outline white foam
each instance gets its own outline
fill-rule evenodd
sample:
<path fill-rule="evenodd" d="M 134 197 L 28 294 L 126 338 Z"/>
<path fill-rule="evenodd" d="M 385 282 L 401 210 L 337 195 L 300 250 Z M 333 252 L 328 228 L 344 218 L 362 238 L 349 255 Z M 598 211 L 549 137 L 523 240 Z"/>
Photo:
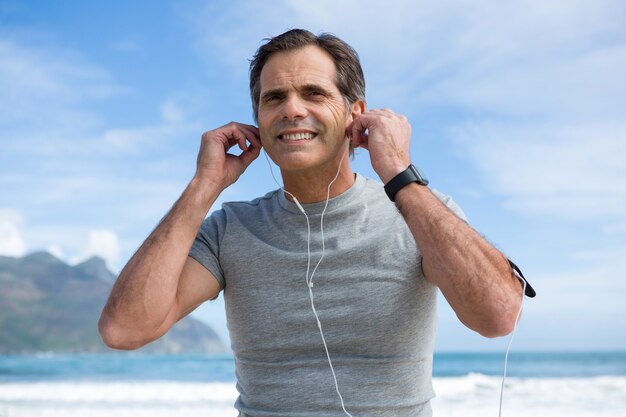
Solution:
<path fill-rule="evenodd" d="M 180 402 L 203 400 L 208 401 L 222 401 L 226 398 L 235 400 L 237 393 L 233 383 L 200 383 L 165 381 L 109 382 L 73 382 L 41 382 L 0 384 L 0 400 L 11 401 L 46 401 L 67 402 L 88 401 L 111 402 L 138 401 L 157 401 Z"/>
<path fill-rule="evenodd" d="M 52 382 L 17 382 L 0 384 L 0 417 L 138 417 L 233 417 L 238 414 L 233 407 L 237 394 L 234 383 L 154 381 L 120 382 L 72 381 Z M 626 417 L 626 376 L 605 376 L 588 378 L 507 378 L 502 416 L 507 417 L 535 416 L 540 417 Z M 437 395 L 432 404 L 435 416 L 458 417 L 497 417 L 500 382 L 500 377 L 471 374 L 463 377 L 435 378 L 434 385 Z"/>
<path fill-rule="evenodd" d="M 165 381 L 112 382 L 63 382 L 10 383 L 0 384 L 0 417 L 112 417 L 150 417 L 173 416 L 182 417 L 211 416 L 220 417 L 237 416 L 233 405 L 238 394 L 233 383 L 196 383 Z"/>
<path fill-rule="evenodd" d="M 626 417 L 626 376 L 602 376 L 586 378 L 508 378 L 505 387 L 502 416 L 507 417 L 535 416 L 540 417 L 619 417 Z M 463 377 L 435 378 L 433 382 L 437 396 L 432 403 L 434 415 L 452 417 L 497 416 L 501 377 L 486 376 L 479 374 L 471 374 Z"/>

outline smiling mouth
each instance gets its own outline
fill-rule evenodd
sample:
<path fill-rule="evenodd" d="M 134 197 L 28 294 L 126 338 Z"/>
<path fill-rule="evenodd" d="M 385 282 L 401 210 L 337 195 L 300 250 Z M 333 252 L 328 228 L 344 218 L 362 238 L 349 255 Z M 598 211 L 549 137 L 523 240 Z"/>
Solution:
<path fill-rule="evenodd" d="M 288 141 L 303 141 L 310 140 L 316 137 L 318 133 L 308 132 L 304 132 L 300 133 L 293 133 L 278 135 L 278 139 Z"/>

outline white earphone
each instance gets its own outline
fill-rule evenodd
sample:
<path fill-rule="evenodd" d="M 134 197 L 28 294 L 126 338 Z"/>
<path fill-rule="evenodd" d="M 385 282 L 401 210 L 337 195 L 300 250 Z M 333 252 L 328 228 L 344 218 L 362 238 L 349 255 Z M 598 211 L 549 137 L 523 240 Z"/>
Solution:
<path fill-rule="evenodd" d="M 264 152 L 266 158 L 269 166 L 271 174 L 274 180 L 281 189 L 292 198 L 298 208 L 306 218 L 307 226 L 307 259 L 306 282 L 310 298 L 312 310 L 315 316 L 325 350 L 330 369 L 333 377 L 337 394 L 340 400 L 343 411 L 348 417 L 353 417 L 345 408 L 344 401 L 339 389 L 337 378 L 334 370 L 325 338 L 323 332 L 321 322 L 315 308 L 313 292 L 313 279 L 315 274 L 325 255 L 325 246 L 323 228 L 323 221 L 330 197 L 330 190 L 332 185 L 337 179 L 340 173 L 342 164 L 345 157 L 345 151 L 341 159 L 335 176 L 328 186 L 327 191 L 326 203 L 322 212 L 320 222 L 320 229 L 322 245 L 322 253 L 315 267 L 309 276 L 311 260 L 310 241 L 311 230 L 309 218 L 304 208 L 293 194 L 286 190 L 278 182 L 274 174 L 268 155 Z"/>
<path fill-rule="evenodd" d="M 292 197 L 293 201 L 302 214 L 305 216 L 307 224 L 307 259 L 306 282 L 309 293 L 311 303 L 311 307 L 316 319 L 325 350 L 329 365 L 334 381 L 337 394 L 340 400 L 343 411 L 348 417 L 353 417 L 345 408 L 344 401 L 339 389 L 338 383 L 323 332 L 321 323 L 314 304 L 313 289 L 313 277 L 324 257 L 325 251 L 325 247 L 323 229 L 323 220 L 328 204 L 330 197 L 330 188 L 339 176 L 345 155 L 342 156 L 337 173 L 333 179 L 328 185 L 326 202 L 321 215 L 320 224 L 320 229 L 322 244 L 322 254 L 311 274 L 309 275 L 311 260 L 310 241 L 311 231 L 309 218 L 304 208 L 293 194 L 284 189 L 278 182 L 274 174 L 268 155 L 264 151 L 273 179 L 282 191 Z M 523 284 L 522 299 L 515 323 L 505 355 L 504 370 L 501 388 L 498 417 L 501 417 L 504 386 L 507 371 L 508 355 L 515 333 L 519 319 L 521 314 L 524 295 L 526 288 L 526 281 L 522 280 Z"/>

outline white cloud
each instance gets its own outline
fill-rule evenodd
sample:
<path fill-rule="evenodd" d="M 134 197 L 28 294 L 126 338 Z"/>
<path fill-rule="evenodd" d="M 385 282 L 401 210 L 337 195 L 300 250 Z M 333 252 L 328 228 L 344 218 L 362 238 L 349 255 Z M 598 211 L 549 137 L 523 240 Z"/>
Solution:
<path fill-rule="evenodd" d="M 181 9 L 181 14 L 190 23 L 188 27 L 192 30 L 195 36 L 195 46 L 199 56 L 205 59 L 209 70 L 220 68 L 226 63 L 232 71 L 229 75 L 235 74 L 241 77 L 245 77 L 248 69 L 245 64 L 259 45 L 262 38 L 276 35 L 267 29 L 274 26 L 285 28 L 286 22 L 284 16 L 289 14 L 291 23 L 298 17 L 293 15 L 293 8 L 286 2 L 276 2 L 272 8 L 261 2 L 245 1 L 243 2 L 233 2 L 228 4 L 207 2 L 202 8 Z M 221 66 L 212 65 L 212 57 L 219 57 Z"/>
<path fill-rule="evenodd" d="M 122 153 L 126 156 L 139 153 L 147 153 L 148 148 L 152 153 L 156 150 L 162 150 L 163 146 L 173 145 L 189 135 L 194 133 L 199 137 L 199 127 L 196 123 L 178 124 L 170 124 L 175 122 L 170 119 L 167 123 L 125 128 L 114 128 L 105 130 L 101 136 L 101 140 L 97 140 L 91 144 L 91 148 L 98 149 L 102 152 L 108 155 Z M 175 115 L 171 114 L 168 116 L 172 117 Z"/>
<path fill-rule="evenodd" d="M 568 264 L 550 272 L 535 268 L 524 268 L 525 274 L 537 292 L 536 298 L 525 298 L 522 315 L 513 344 L 514 350 L 537 349 L 559 349 L 578 350 L 601 349 L 622 349 L 626 342 L 626 308 L 621 295 L 626 293 L 625 271 L 626 267 L 626 245 L 615 247 L 605 247 L 571 254 Z M 461 325 L 453 311 L 441 296 L 440 301 L 440 329 L 438 333 L 438 349 L 458 351 L 460 349 L 504 349 L 508 338 L 490 341 L 481 338 Z"/>
<path fill-rule="evenodd" d="M 117 235 L 113 230 L 100 229 L 89 231 L 87 245 L 83 253 L 72 260 L 72 263 L 77 263 L 93 256 L 98 256 L 104 259 L 110 268 L 117 268 L 120 256 L 120 243 Z"/>
<path fill-rule="evenodd" d="M 582 328 L 586 328 L 594 322 L 598 323 L 618 317 L 624 324 L 626 317 L 626 307 L 619 295 L 626 293 L 626 283 L 624 279 L 626 267 L 626 246 L 602 247 L 604 248 L 578 252 L 571 255 L 572 262 L 557 272 L 531 272 L 532 283 L 538 294 L 530 303 L 526 312 L 527 319 L 534 321 L 536 326 L 540 326 L 543 319 L 550 316 L 558 307 L 558 318 L 552 320 L 559 322 L 569 331 L 571 336 Z M 626 333 L 610 326 L 605 326 L 606 340 L 619 339 L 622 346 L 626 340 L 626 336 L 612 336 L 616 334 L 626 335 Z"/>
<path fill-rule="evenodd" d="M 620 267 L 614 266 L 612 267 L 626 271 L 626 246 L 620 245 L 621 246 L 606 247 L 581 250 L 572 253 L 570 257 L 573 261 L 581 262 L 581 265 L 592 266 L 596 270 L 601 267 L 603 268 L 608 264 L 616 264 Z M 616 276 L 621 275 L 617 273 Z"/>
<path fill-rule="evenodd" d="M 170 123 L 181 123 L 184 119 L 184 113 L 181 107 L 171 100 L 168 100 L 161 104 L 161 115 L 164 121 Z"/>
<path fill-rule="evenodd" d="M 0 123 L 9 128 L 19 126 L 21 132 L 31 129 L 35 131 L 44 128 L 55 131 L 61 128 L 72 131 L 92 125 L 98 121 L 94 114 L 86 111 L 82 107 L 85 102 L 107 98 L 121 94 L 126 90 L 111 81 L 109 74 L 101 69 L 85 63 L 80 57 L 66 50 L 51 47 L 43 48 L 33 47 L 5 37 L 0 37 L 0 89 L 3 93 L 0 97 Z M 5 134 L 10 133 L 12 129 L 5 129 Z"/>
<path fill-rule="evenodd" d="M 616 223 L 608 224 L 603 227 L 603 232 L 609 235 L 626 235 L 626 222 L 621 222 L 623 223 Z"/>
<path fill-rule="evenodd" d="M 626 123 L 616 124 L 574 123 L 570 125 L 548 125 L 488 124 L 469 125 L 452 133 L 462 147 L 475 162 L 490 188 L 498 194 L 508 196 L 507 204 L 511 209 L 542 215 L 550 215 L 555 217 L 592 220 L 623 217 L 626 204 L 626 166 L 621 157 L 626 154 Z"/>
<path fill-rule="evenodd" d="M 106 69 L 91 64 L 79 54 L 69 49 L 47 44 L 32 45 L 20 39 L 0 36 L 0 124 L 3 128 L 0 132 L 0 139 L 3 143 L 3 151 L 13 159 L 17 156 L 40 157 L 44 159 L 44 163 L 61 161 L 84 166 L 87 159 L 100 160 L 103 155 L 118 155 L 125 152 L 132 154 L 146 146 L 182 138 L 193 128 L 199 138 L 198 128 L 190 123 L 183 123 L 186 115 L 193 112 L 184 108 L 197 106 L 200 100 L 195 93 L 179 93 L 177 97 L 165 100 L 157 109 L 162 120 L 138 126 L 103 128 L 100 112 L 91 106 L 98 101 L 117 98 L 129 93 L 130 89 L 119 84 Z"/>
<path fill-rule="evenodd" d="M 62 260 L 66 257 L 61 246 L 55 244 L 52 245 L 48 246 L 46 250 L 57 258 Z"/>
<path fill-rule="evenodd" d="M 5 209 L 0 209 L 0 255 L 19 257 L 23 256 L 27 250 L 27 245 L 23 237 L 21 229 L 23 221 L 22 217 L 17 211 Z"/>
<path fill-rule="evenodd" d="M 116 267 L 120 257 L 120 245 L 116 238 L 94 235 L 90 237 L 89 250 L 85 250 L 85 241 L 79 242 L 76 236 L 85 235 L 93 226 L 94 219 L 99 219 L 102 228 L 110 228 L 112 224 L 123 224 L 134 232 L 152 227 L 181 193 L 195 166 L 195 155 L 185 155 L 185 148 L 198 148 L 201 129 L 196 122 L 185 121 L 185 116 L 198 114 L 187 107 L 194 107 L 200 99 L 196 93 L 173 92 L 174 96 L 155 108 L 155 122 L 126 127 L 100 126 L 100 110 L 92 106 L 95 100 L 118 97 L 128 90 L 115 83 L 108 71 L 85 62 L 78 53 L 42 42 L 36 45 L 20 39 L 11 39 L 0 36 L 0 140 L 2 147 L 0 154 L 0 190 L 34 219 L 23 232 L 32 248 L 45 248 L 74 261 L 96 254 L 105 257 L 111 267 Z M 23 254 L 25 246 L 20 229 L 12 222 L 2 228 L 2 250 L 8 253 Z M 128 250 L 134 236 L 124 235 L 124 251 Z M 0 205 L 6 204 L 4 198 L 0 198 Z"/>
<path fill-rule="evenodd" d="M 113 42 L 108 46 L 112 49 L 120 52 L 137 54 L 143 51 L 141 44 L 142 43 L 139 37 L 129 37 L 131 38 L 121 39 Z"/>

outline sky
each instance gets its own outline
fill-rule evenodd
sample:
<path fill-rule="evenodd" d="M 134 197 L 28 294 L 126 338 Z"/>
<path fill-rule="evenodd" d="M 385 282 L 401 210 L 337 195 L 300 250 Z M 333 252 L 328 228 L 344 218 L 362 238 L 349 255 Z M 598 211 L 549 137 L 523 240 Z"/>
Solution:
<path fill-rule="evenodd" d="M 19 256 L 45 249 L 71 265 L 98 254 L 117 273 L 176 201 L 194 173 L 201 134 L 232 121 L 253 124 L 248 88 L 248 62 L 264 39 L 295 27 L 336 34 L 358 50 L 366 77 L 368 108 L 389 108 L 408 117 L 412 126 L 411 159 L 425 174 L 433 187 L 451 196 L 463 208 L 472 226 L 520 266 L 539 295 L 526 301 L 512 350 L 626 350 L 626 111 L 626 4 L 622 1 L 376 1 L 218 1 L 56 2 L 0 0 L 0 255 Z M 441 296 L 437 351 L 504 351 L 509 338 L 485 339 L 462 326 Z M 259 159 L 216 201 L 248 200 L 276 188 L 264 159 Z M 210 324 L 227 341 L 223 297 L 198 308 L 192 315 Z M 358 150 L 352 166 L 357 172 L 376 179 L 366 151 Z"/>

